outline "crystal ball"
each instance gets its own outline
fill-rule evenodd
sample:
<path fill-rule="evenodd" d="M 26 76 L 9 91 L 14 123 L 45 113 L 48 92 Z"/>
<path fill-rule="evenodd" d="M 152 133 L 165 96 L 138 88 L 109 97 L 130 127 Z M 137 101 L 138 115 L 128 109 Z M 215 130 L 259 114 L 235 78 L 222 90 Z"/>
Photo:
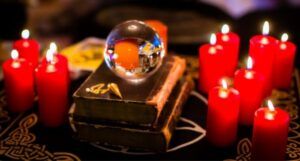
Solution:
<path fill-rule="evenodd" d="M 150 76 L 155 73 L 162 63 L 164 52 L 163 45 L 161 40 L 157 33 L 152 28 L 141 21 L 133 20 L 129 20 L 131 21 L 126 21 L 116 26 L 109 34 L 106 40 L 106 44 L 105 48 L 104 57 L 106 63 L 109 68 L 114 73 L 118 76 L 124 79 L 129 81 L 138 82 L 144 80 Z"/>

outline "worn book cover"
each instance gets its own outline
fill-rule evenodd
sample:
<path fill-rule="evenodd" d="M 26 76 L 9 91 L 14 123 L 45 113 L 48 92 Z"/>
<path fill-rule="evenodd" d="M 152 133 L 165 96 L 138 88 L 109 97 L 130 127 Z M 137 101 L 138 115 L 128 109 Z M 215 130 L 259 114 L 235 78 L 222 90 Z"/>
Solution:
<path fill-rule="evenodd" d="M 73 129 L 76 135 L 79 139 L 91 142 L 96 142 L 105 144 L 123 146 L 127 146 L 133 148 L 153 151 L 160 152 L 166 151 L 170 142 L 172 134 L 182 110 L 183 103 L 186 101 L 189 94 L 192 88 L 193 84 L 192 80 L 181 79 L 176 85 L 171 94 L 164 108 L 165 108 L 158 120 L 158 126 L 153 129 L 151 128 L 149 129 L 137 127 L 131 127 L 119 126 L 107 124 L 101 124 L 79 121 L 74 118 L 73 114 L 77 107 L 73 106 L 70 111 L 70 122 Z"/>
<path fill-rule="evenodd" d="M 157 120 L 173 88 L 183 74 L 186 67 L 185 60 L 177 56 L 168 56 L 164 58 L 162 65 L 156 73 L 141 83 L 135 84 L 129 82 L 117 76 L 109 70 L 105 64 L 103 64 L 93 73 L 86 80 L 73 95 L 74 101 L 76 105 L 76 108 L 74 112 L 74 117 L 87 117 L 91 120 L 101 121 L 102 120 L 120 123 L 126 123 L 147 126 L 152 126 Z M 119 91 L 122 96 L 121 98 L 109 92 L 102 94 L 96 94 L 85 91 L 87 88 L 100 83 L 102 83 L 106 85 L 110 83 L 114 83 L 118 85 Z"/>

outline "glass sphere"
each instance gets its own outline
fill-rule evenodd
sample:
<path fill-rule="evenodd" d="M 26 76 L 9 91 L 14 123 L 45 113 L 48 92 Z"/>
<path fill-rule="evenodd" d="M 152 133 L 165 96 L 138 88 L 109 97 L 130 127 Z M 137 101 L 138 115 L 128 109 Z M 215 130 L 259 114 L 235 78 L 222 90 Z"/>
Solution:
<path fill-rule="evenodd" d="M 110 33 L 107 38 L 105 47 L 104 58 L 107 65 L 111 70 L 113 72 L 118 76 L 129 81 L 137 82 L 141 81 L 145 79 L 157 71 L 161 64 L 164 53 L 163 45 L 161 40 L 157 33 L 150 27 L 141 21 L 133 20 L 129 20 L 131 21 L 126 21 L 116 26 Z"/>

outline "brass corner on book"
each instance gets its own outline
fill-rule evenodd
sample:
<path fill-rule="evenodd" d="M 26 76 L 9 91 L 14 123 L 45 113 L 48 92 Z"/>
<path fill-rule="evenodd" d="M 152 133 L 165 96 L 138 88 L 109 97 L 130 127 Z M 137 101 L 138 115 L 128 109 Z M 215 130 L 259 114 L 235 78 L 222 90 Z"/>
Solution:
<path fill-rule="evenodd" d="M 123 98 L 118 86 L 116 83 L 108 83 L 106 86 L 104 83 L 101 83 L 94 85 L 90 87 L 86 88 L 86 92 L 91 93 L 98 95 L 98 94 L 102 95 L 108 93 L 106 92 L 110 92 L 115 95 L 122 99 Z"/>

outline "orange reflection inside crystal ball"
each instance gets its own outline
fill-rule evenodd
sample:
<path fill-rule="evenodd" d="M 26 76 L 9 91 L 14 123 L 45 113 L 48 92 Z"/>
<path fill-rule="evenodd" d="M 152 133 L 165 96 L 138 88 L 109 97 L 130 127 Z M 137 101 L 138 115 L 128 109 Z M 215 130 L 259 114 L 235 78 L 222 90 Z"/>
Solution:
<path fill-rule="evenodd" d="M 118 41 L 115 45 L 115 53 L 116 55 L 115 62 L 119 65 L 126 69 L 134 69 L 138 67 L 139 67 L 139 46 L 136 40 L 131 40 L 131 39 L 129 40 L 124 40 Z"/>

